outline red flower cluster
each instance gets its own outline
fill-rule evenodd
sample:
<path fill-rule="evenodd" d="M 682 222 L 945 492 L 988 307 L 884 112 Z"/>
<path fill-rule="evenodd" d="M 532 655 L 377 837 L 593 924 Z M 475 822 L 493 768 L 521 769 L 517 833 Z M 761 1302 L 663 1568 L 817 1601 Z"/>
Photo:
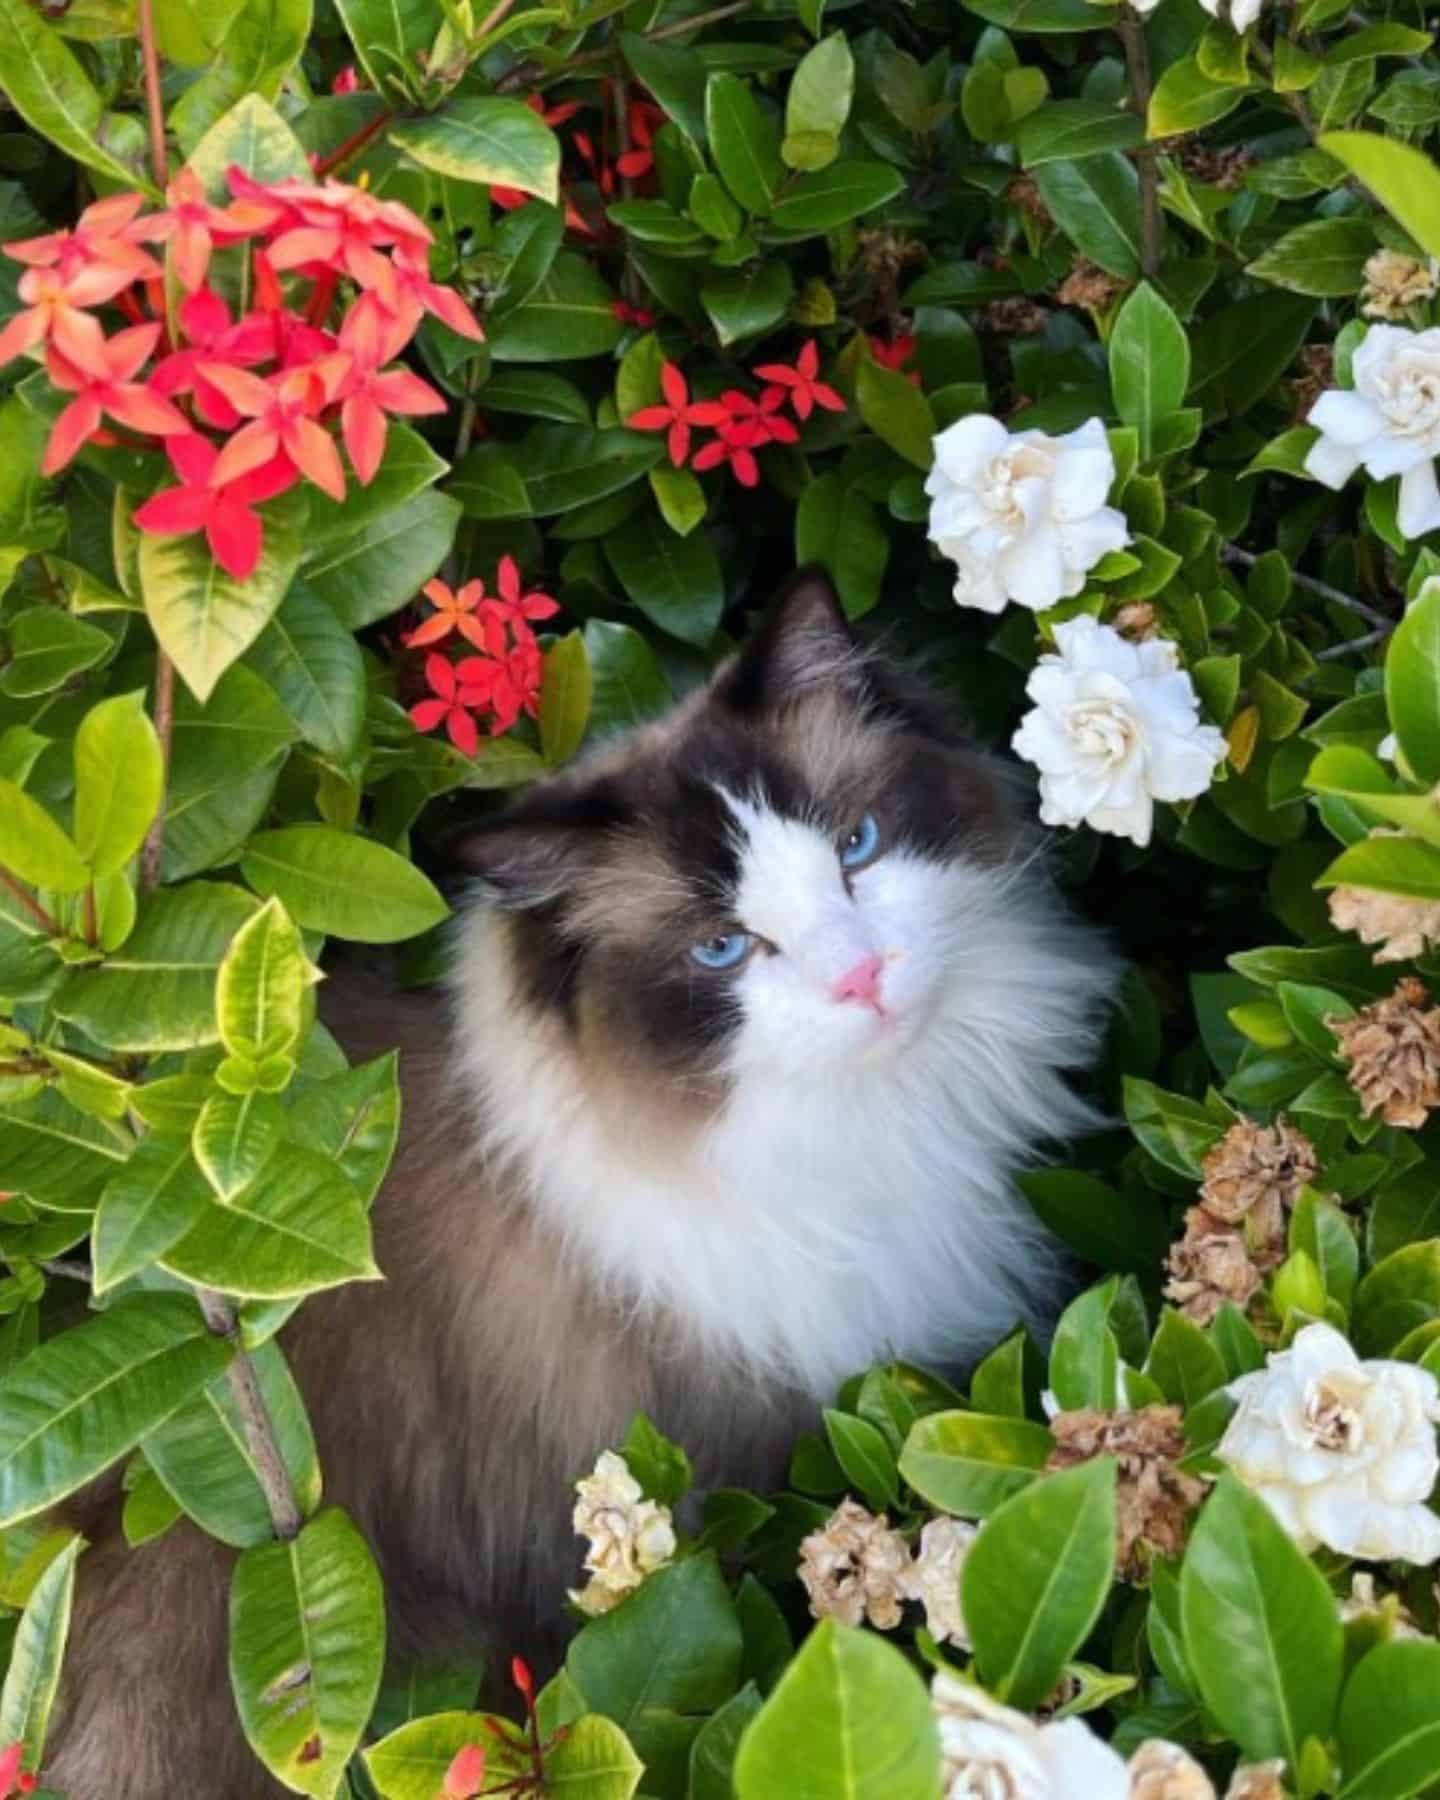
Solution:
<path fill-rule="evenodd" d="M 483 581 L 472 579 L 455 592 L 443 581 L 433 580 L 422 590 L 436 610 L 402 640 L 411 649 L 433 646 L 456 634 L 480 653 L 455 662 L 433 650 L 423 666 L 431 696 L 411 706 L 410 717 L 418 729 L 429 733 L 443 724 L 452 743 L 466 755 L 474 755 L 478 747 L 477 715 L 488 714 L 490 735 L 497 736 L 512 728 L 522 713 L 534 718 L 538 713 L 543 659 L 531 623 L 553 617 L 560 607 L 552 597 L 537 590 L 523 592 L 520 571 L 513 558 L 506 555 L 498 566 L 496 595 L 487 595 Z"/>
<path fill-rule="evenodd" d="M 21 1796 L 33 1793 L 39 1785 L 38 1779 L 34 1774 L 23 1771 L 21 1766 L 25 1748 L 23 1742 L 15 1741 L 0 1753 L 0 1800 L 10 1800 L 10 1796 Z"/>
<path fill-rule="evenodd" d="M 254 507 L 306 479 L 335 500 L 344 499 L 346 476 L 331 425 L 337 426 L 356 479 L 368 485 L 383 459 L 389 418 L 444 412 L 443 397 L 397 361 L 428 312 L 462 335 L 478 340 L 482 330 L 458 294 L 429 278 L 430 230 L 406 207 L 342 182 L 290 178 L 268 186 L 231 167 L 229 203 L 212 205 L 194 171 L 182 170 L 168 186 L 165 209 L 146 214 L 140 194 L 115 195 L 86 208 L 74 228 L 2 246 L 26 268 L 18 283 L 24 308 L 0 332 L 0 365 L 42 345 L 50 381 L 70 398 L 52 429 L 42 467 L 54 475 L 88 443 L 165 451 L 179 480 L 138 507 L 134 522 L 144 531 L 173 537 L 203 531 L 216 561 L 238 580 L 254 572 L 264 531 Z M 231 246 L 245 246 L 252 306 L 237 320 L 209 283 L 212 257 Z M 176 311 L 177 335 L 169 336 L 163 266 L 145 246 L 164 245 L 170 270 L 184 295 Z M 130 323 L 108 338 L 95 309 L 109 304 Z"/>
<path fill-rule="evenodd" d="M 913 334 L 900 334 L 888 341 L 877 336 L 867 335 L 867 341 L 873 361 L 878 365 L 887 369 L 905 374 L 910 384 L 918 387 L 921 383 L 920 371 L 906 367 L 916 351 L 917 343 Z"/>
<path fill-rule="evenodd" d="M 677 364 L 666 361 L 660 370 L 663 403 L 639 409 L 625 421 L 633 430 L 665 430 L 670 461 L 678 468 L 686 464 L 693 427 L 712 428 L 717 435 L 695 453 L 691 466 L 701 472 L 726 462 L 742 486 L 757 486 L 760 474 L 754 451 L 770 443 L 797 443 L 799 430 L 783 410 L 787 405 L 801 421 L 808 419 L 816 407 L 837 412 L 846 410 L 846 402 L 835 389 L 818 379 L 819 352 L 813 339 L 803 346 L 794 365 L 772 364 L 758 365 L 752 373 L 767 384 L 756 398 L 737 389 L 727 389 L 714 401 L 692 401 L 685 377 Z"/>
<path fill-rule="evenodd" d="M 653 136 L 665 119 L 664 110 L 651 100 L 631 95 L 626 100 L 624 136 L 628 147 L 611 158 L 603 142 L 598 146 L 588 131 L 576 130 L 569 134 L 568 144 L 580 161 L 582 176 L 592 180 L 605 200 L 615 198 L 620 180 L 637 181 L 650 174 L 654 167 Z M 537 92 L 527 96 L 525 102 L 556 133 L 587 108 L 576 100 L 548 106 Z M 533 196 L 520 190 L 496 184 L 490 191 L 492 202 L 505 211 L 525 205 Z M 565 218 L 568 227 L 590 237 L 597 234 L 566 193 Z M 611 115 L 608 82 L 603 84 L 606 97 L 603 116 L 608 120 Z"/>

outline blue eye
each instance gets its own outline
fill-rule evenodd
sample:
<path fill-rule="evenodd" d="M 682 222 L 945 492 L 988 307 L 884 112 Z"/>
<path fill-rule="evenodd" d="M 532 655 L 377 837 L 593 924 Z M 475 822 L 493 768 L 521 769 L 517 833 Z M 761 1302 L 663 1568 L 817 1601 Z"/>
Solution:
<path fill-rule="evenodd" d="M 871 860 L 877 851 L 880 835 L 878 824 L 873 815 L 867 812 L 842 843 L 840 849 L 840 860 L 842 868 L 849 869 L 859 868 Z"/>
<path fill-rule="evenodd" d="M 738 931 L 733 933 L 721 934 L 693 945 L 690 951 L 691 958 L 703 967 L 714 970 L 726 970 L 738 966 L 750 952 L 754 941 L 750 932 Z"/>

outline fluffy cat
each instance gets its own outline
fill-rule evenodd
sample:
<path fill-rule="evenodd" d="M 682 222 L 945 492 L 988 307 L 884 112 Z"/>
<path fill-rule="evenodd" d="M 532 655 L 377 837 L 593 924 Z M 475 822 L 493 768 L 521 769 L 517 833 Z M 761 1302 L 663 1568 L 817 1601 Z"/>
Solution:
<path fill-rule="evenodd" d="M 383 1286 L 354 1286 L 311 1299 L 283 1340 L 311 1409 L 330 1499 L 350 1509 L 381 1560 L 395 1656 L 554 1647 L 562 1592 L 579 1574 L 568 1486 L 642 1409 L 691 1450 L 702 1482 L 768 1486 L 782 1479 L 786 1447 L 844 1376 L 890 1352 L 933 1364 L 962 1362 L 1023 1317 L 1042 1321 L 1057 1294 L 1058 1261 L 1009 1179 L 1039 1147 L 1094 1123 L 1061 1074 L 1091 1056 L 1114 967 L 1103 947 L 1059 908 L 994 765 L 967 743 L 936 696 L 854 643 L 824 578 L 802 575 L 742 655 L 665 717 L 597 750 L 465 840 L 460 854 L 484 895 L 461 919 L 449 1025 L 435 1003 L 341 976 L 326 984 L 329 1019 L 355 1059 L 400 1044 L 406 1098 L 401 1150 L 374 1212 Z M 242 1743 L 226 1684 L 226 1585 L 231 1555 L 182 1522 L 155 1546 L 127 1550 L 114 1521 L 114 1479 L 68 1510 L 88 1533 L 49 1781 L 75 1800 L 148 1800 L 186 1792 L 233 1800 L 277 1793 Z"/>

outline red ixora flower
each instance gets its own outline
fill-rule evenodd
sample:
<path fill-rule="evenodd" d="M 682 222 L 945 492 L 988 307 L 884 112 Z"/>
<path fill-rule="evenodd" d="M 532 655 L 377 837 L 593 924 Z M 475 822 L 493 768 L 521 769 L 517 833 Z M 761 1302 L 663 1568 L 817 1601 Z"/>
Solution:
<path fill-rule="evenodd" d="M 203 530 L 215 561 L 238 581 L 253 573 L 263 546 L 263 525 L 252 507 L 289 489 L 297 479 L 297 472 L 288 459 L 280 455 L 229 484 L 215 481 L 219 453 L 213 444 L 198 433 L 166 440 L 167 453 L 182 485 L 161 490 L 135 510 L 134 521 L 141 529 L 161 536 L 186 536 Z"/>
<path fill-rule="evenodd" d="M 730 410 L 720 401 L 691 402 L 685 376 L 676 364 L 665 361 L 659 374 L 665 403 L 642 408 L 630 415 L 626 422 L 631 428 L 643 431 L 662 430 L 667 432 L 667 447 L 672 465 L 683 467 L 689 448 L 692 426 L 719 427 L 730 422 Z"/>
<path fill-rule="evenodd" d="M 109 373 L 101 325 L 86 309 L 113 300 L 133 279 L 125 269 L 97 262 L 65 275 L 57 268 L 31 267 L 19 278 L 18 293 L 25 306 L 0 329 L 0 367 L 42 342 L 54 345 L 73 366 L 102 381 Z"/>
<path fill-rule="evenodd" d="M 793 367 L 782 364 L 768 364 L 755 367 L 754 374 L 765 381 L 777 384 L 788 391 L 790 402 L 796 415 L 803 420 L 808 419 L 815 405 L 836 412 L 846 410 L 846 402 L 835 389 L 818 380 L 819 358 L 817 345 L 813 339 L 804 344 Z"/>
<path fill-rule="evenodd" d="M 199 176 L 188 167 L 180 170 L 166 188 L 166 210 L 139 221 L 130 229 L 146 242 L 166 242 L 170 249 L 177 278 L 186 291 L 192 293 L 204 285 L 214 249 L 238 242 L 255 234 L 270 221 L 265 208 L 237 203 L 223 208 L 209 203 Z"/>
<path fill-rule="evenodd" d="M 623 324 L 647 330 L 655 324 L 655 315 L 648 310 L 632 304 L 622 298 L 612 302 L 611 310 L 614 316 Z"/>
<path fill-rule="evenodd" d="M 24 1755 L 24 1743 L 17 1740 L 0 1752 L 0 1800 L 11 1800 L 12 1796 L 32 1794 L 38 1786 L 38 1778 L 34 1774 L 23 1771 L 21 1766 Z"/>
<path fill-rule="evenodd" d="M 366 486 L 373 480 L 383 457 L 388 435 L 387 413 L 403 416 L 435 415 L 446 411 L 445 400 L 421 378 L 402 366 L 387 367 L 408 341 L 409 332 L 404 320 L 388 320 L 377 310 L 354 307 L 340 334 L 340 351 L 334 366 L 338 376 L 333 392 L 341 401 L 341 426 L 343 441 L 358 479 Z"/>
<path fill-rule="evenodd" d="M 445 1774 L 442 1791 L 443 1800 L 473 1800 L 480 1794 L 486 1774 L 486 1753 L 479 1744 L 469 1744 L 461 1748 L 453 1758 Z"/>
<path fill-rule="evenodd" d="M 130 280 L 158 278 L 164 273 L 160 265 L 134 242 L 129 233 L 145 201 L 140 193 L 122 193 L 99 200 L 84 209 L 73 228 L 4 244 L 4 254 L 31 267 L 56 267 L 64 277 L 85 266 L 102 265 L 125 270 Z"/>
<path fill-rule="evenodd" d="M 169 401 L 133 379 L 148 358 L 161 332 L 159 322 L 124 329 L 102 344 L 107 373 L 102 379 L 74 367 L 52 346 L 47 355 L 48 376 L 55 387 L 75 396 L 59 415 L 51 431 L 41 463 L 41 473 L 50 477 L 66 466 L 100 428 L 104 415 L 141 434 L 160 437 L 184 435 L 192 431 L 188 421 Z"/>
<path fill-rule="evenodd" d="M 904 333 L 888 341 L 874 335 L 867 335 L 867 342 L 872 359 L 879 366 L 893 371 L 905 373 L 912 385 L 920 385 L 921 376 L 917 370 L 907 370 L 905 366 L 915 353 L 917 342 L 914 334 Z"/>
<path fill-rule="evenodd" d="M 484 582 L 477 578 L 467 582 L 457 591 L 438 578 L 427 583 L 421 591 L 436 610 L 417 627 L 403 636 L 402 641 L 407 647 L 415 648 L 438 644 L 455 632 L 478 649 L 488 651 L 494 646 L 504 650 L 504 637 L 498 620 L 494 620 L 494 630 L 487 634 L 490 615 L 481 610 L 485 599 Z"/>
<path fill-rule="evenodd" d="M 478 656 L 453 663 L 436 651 L 426 658 L 425 674 L 432 696 L 410 707 L 410 718 L 421 732 L 431 732 L 443 723 L 452 742 L 464 755 L 473 756 L 478 748 L 478 729 L 472 710 L 487 704 L 493 684 L 490 659 Z"/>
<path fill-rule="evenodd" d="M 196 414 L 206 424 L 220 430 L 232 430 L 241 423 L 241 416 L 216 386 L 204 378 L 203 364 L 217 362 L 232 366 L 253 367 L 270 359 L 275 353 L 273 321 L 260 312 L 250 313 L 236 325 L 225 302 L 206 286 L 182 300 L 178 310 L 178 324 L 188 348 L 177 349 L 160 359 L 151 372 L 149 386 L 161 396 L 193 395 Z"/>
<path fill-rule="evenodd" d="M 282 456 L 337 503 L 345 497 L 345 478 L 336 443 L 314 417 L 334 395 L 314 365 L 292 369 L 268 380 L 217 363 L 203 365 L 202 373 L 249 422 L 231 437 L 219 454 L 215 477 L 219 485 L 229 484 Z"/>

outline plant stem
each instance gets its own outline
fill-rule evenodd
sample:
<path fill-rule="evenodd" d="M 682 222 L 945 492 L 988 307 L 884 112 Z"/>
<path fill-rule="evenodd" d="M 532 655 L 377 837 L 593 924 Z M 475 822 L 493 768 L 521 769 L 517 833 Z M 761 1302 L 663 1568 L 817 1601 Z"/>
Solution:
<path fill-rule="evenodd" d="M 566 78 L 576 70 L 606 62 L 613 56 L 613 49 L 609 45 L 573 56 L 559 68 L 547 74 L 531 61 L 523 60 L 496 82 L 496 92 L 511 92 L 530 85 L 544 88 Z M 687 35 L 749 10 L 753 0 L 729 0 L 726 4 L 642 34 L 647 42 L 660 42 Z"/>
<path fill-rule="evenodd" d="M 26 887 L 5 869 L 0 866 L 0 884 L 25 908 L 41 927 L 52 936 L 62 935 L 62 928 L 59 922 Z"/>
<path fill-rule="evenodd" d="M 349 160 L 361 150 L 389 124 L 395 115 L 387 108 L 346 139 L 328 156 L 316 163 L 314 172 L 317 180 L 329 174 Z"/>
<path fill-rule="evenodd" d="M 1378 609 L 1314 577 L 1292 570 L 1291 575 L 1293 582 L 1322 598 L 1351 612 L 1371 624 L 1388 632 L 1394 628 L 1394 622 Z M 1222 550 L 1222 560 L 1248 568 L 1253 567 L 1259 559 L 1257 555 L 1233 545 L 1225 545 Z"/>
<path fill-rule="evenodd" d="M 227 1338 L 236 1348 L 226 1373 L 240 1417 L 249 1454 L 263 1492 L 277 1539 L 288 1540 L 298 1535 L 303 1522 L 292 1484 L 251 1359 L 241 1345 L 236 1312 L 229 1300 L 211 1290 L 199 1289 L 198 1300 L 207 1325 L 214 1334 Z"/>
<path fill-rule="evenodd" d="M 149 891 L 158 884 L 162 857 L 171 755 L 174 695 L 174 666 L 164 651 L 157 648 L 155 687 L 154 720 L 162 756 L 162 774 L 160 802 L 146 838 L 141 857 L 141 891 Z"/>
<path fill-rule="evenodd" d="M 1355 638 L 1349 639 L 1314 654 L 1316 661 L 1321 662 L 1336 660 L 1354 652 L 1361 652 L 1387 640 L 1395 628 L 1393 624 L 1387 624 Z"/>
<path fill-rule="evenodd" d="M 502 23 L 513 7 L 515 0 L 498 0 L 498 2 L 480 24 L 471 42 L 482 43 L 484 39 Z"/>
<path fill-rule="evenodd" d="M 158 54 L 155 37 L 152 0 L 138 0 L 137 21 L 141 47 L 149 131 L 150 158 L 155 181 L 162 188 L 168 184 L 168 152 Z"/>
<path fill-rule="evenodd" d="M 52 1259 L 41 1263 L 41 1267 L 49 1274 L 79 1281 L 89 1284 L 92 1279 L 92 1270 L 89 1264 L 78 1260 Z"/>
<path fill-rule="evenodd" d="M 1142 274 L 1148 279 L 1154 279 L 1160 269 L 1163 228 L 1159 197 L 1159 171 L 1155 145 L 1145 140 L 1136 150 L 1135 157 L 1139 185 Z M 1148 135 L 1148 112 L 1152 91 L 1152 75 L 1148 43 L 1143 19 L 1123 0 L 1117 12 L 1117 26 L 1125 51 L 1130 80 L 1130 105 Z"/>

